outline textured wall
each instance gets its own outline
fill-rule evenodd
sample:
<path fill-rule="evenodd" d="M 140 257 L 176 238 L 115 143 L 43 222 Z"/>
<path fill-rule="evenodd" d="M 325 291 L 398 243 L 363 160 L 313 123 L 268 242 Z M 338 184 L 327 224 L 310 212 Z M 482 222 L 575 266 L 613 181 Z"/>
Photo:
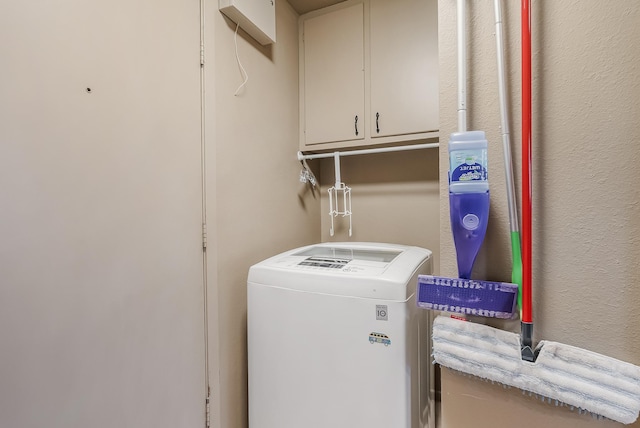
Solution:
<path fill-rule="evenodd" d="M 570 344 L 640 365 L 640 338 L 637 333 L 640 290 L 636 285 L 637 268 L 640 257 L 640 192 L 637 185 L 640 175 L 636 165 L 640 159 L 640 72 L 640 3 L 632 0 L 616 1 L 573 1 L 556 2 L 532 1 L 533 63 L 533 226 L 534 230 L 533 269 L 535 337 Z M 490 179 L 492 203 L 488 236 L 474 272 L 476 278 L 509 280 L 511 267 L 497 88 L 493 2 L 468 2 L 469 70 L 469 129 L 486 130 L 490 144 Z M 455 1 L 439 1 L 439 18 L 441 97 L 440 111 L 443 146 L 440 154 L 441 202 L 441 273 L 456 275 L 455 255 L 448 222 L 446 135 L 457 129 Z M 511 122 L 518 190 L 520 186 L 520 47 L 519 2 L 504 2 L 507 22 L 507 55 L 512 118 Z"/>

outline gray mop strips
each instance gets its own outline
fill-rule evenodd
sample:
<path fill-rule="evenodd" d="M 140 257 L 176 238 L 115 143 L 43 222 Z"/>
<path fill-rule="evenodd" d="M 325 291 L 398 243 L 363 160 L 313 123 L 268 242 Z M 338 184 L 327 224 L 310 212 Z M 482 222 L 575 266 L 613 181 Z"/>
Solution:
<path fill-rule="evenodd" d="M 433 355 L 436 363 L 458 371 L 525 390 L 625 424 L 634 423 L 640 411 L 640 367 L 580 348 L 549 341 L 541 341 L 538 346 L 539 352 L 536 362 L 532 363 L 521 359 L 519 335 L 483 325 L 438 315 L 434 322 L 433 331 Z"/>

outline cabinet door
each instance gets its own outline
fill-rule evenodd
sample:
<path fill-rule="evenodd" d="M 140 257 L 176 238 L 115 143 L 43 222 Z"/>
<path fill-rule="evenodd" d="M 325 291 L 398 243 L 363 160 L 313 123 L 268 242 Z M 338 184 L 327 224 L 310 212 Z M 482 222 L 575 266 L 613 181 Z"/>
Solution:
<path fill-rule="evenodd" d="M 437 0 L 371 0 L 370 6 L 371 98 L 371 116 L 369 120 L 372 138 L 378 137 L 434 131 L 438 129 L 438 73 Z"/>
<path fill-rule="evenodd" d="M 364 27 L 363 3 L 358 4 L 305 20 L 303 24 L 304 62 L 304 114 L 304 140 L 306 145 L 360 139 L 364 136 Z"/>

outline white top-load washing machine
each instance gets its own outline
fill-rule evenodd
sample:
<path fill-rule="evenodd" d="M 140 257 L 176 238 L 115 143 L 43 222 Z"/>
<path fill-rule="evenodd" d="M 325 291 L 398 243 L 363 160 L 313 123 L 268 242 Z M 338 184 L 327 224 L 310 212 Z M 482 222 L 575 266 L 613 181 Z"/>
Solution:
<path fill-rule="evenodd" d="M 415 292 L 418 274 L 432 274 L 432 252 L 423 248 L 377 243 L 325 243 L 292 250 L 268 259 L 251 267 L 248 276 L 248 344 L 249 428 L 433 428 L 435 424 L 433 393 L 433 367 L 430 363 L 430 312 L 417 308 Z"/>

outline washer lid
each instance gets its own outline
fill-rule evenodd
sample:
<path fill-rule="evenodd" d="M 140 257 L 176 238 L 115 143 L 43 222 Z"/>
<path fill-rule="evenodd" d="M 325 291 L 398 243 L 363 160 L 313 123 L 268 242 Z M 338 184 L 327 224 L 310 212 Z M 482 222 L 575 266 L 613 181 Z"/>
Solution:
<path fill-rule="evenodd" d="M 363 260 L 387 263 L 393 261 L 396 257 L 400 255 L 402 251 L 385 248 L 359 248 L 338 246 L 320 245 L 316 245 L 302 250 L 293 254 L 295 256 L 305 256 L 316 259 L 341 260 L 347 261 L 354 260 Z"/>
<path fill-rule="evenodd" d="M 303 257 L 304 259 L 298 262 L 298 266 L 303 266 L 317 268 L 337 269 L 341 270 L 351 263 L 350 267 L 354 267 L 358 265 L 371 266 L 377 265 L 381 269 L 401 254 L 401 251 L 386 249 L 376 249 L 352 248 L 333 246 L 313 246 L 292 254 L 293 257 Z M 364 261 L 372 263 L 359 263 Z"/>
<path fill-rule="evenodd" d="M 310 292 L 382 299 L 405 300 L 413 294 L 416 284 L 409 283 L 416 272 L 422 273 L 431 271 L 431 251 L 422 248 L 390 244 L 368 243 L 323 243 L 289 251 L 270 258 L 251 267 L 248 280 L 251 283 Z"/>

